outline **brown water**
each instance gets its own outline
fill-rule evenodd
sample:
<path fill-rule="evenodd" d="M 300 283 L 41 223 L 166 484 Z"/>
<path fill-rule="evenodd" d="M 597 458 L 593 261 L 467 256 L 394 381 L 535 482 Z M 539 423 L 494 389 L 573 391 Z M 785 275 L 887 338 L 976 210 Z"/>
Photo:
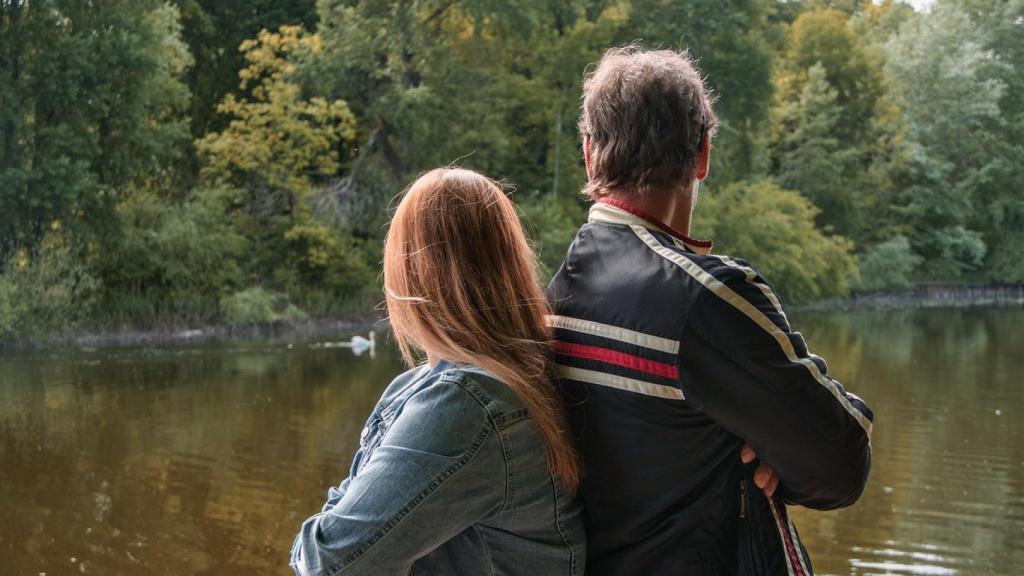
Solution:
<path fill-rule="evenodd" d="M 0 575 L 102 574 L 106 575 L 287 574 L 288 550 L 300 521 L 320 507 L 326 488 L 344 478 L 364 419 L 384 385 L 401 369 L 395 352 L 382 344 L 374 357 L 303 343 L 266 342 L 215 346 L 53 351 L 0 355 Z M 817 352 L 829 360 L 833 372 L 876 409 L 875 468 L 864 499 L 851 509 L 828 513 L 799 510 L 793 512 L 819 574 L 1024 574 L 1024 390 L 1017 361 L 1024 358 L 1024 309 L 930 310 L 807 314 L 794 320 Z"/>

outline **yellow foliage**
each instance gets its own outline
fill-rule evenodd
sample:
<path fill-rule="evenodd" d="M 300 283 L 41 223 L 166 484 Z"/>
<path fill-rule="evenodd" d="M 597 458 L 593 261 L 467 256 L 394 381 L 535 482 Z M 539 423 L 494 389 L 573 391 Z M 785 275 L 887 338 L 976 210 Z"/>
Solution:
<path fill-rule="evenodd" d="M 334 175 L 339 168 L 336 148 L 339 142 L 352 140 L 355 136 L 356 120 L 347 104 L 341 100 L 328 101 L 318 97 L 303 99 L 300 86 L 292 81 L 297 61 L 321 50 L 320 37 L 315 34 L 308 34 L 299 26 L 282 26 L 278 32 L 261 31 L 255 39 L 247 40 L 240 45 L 248 65 L 239 72 L 241 90 L 250 90 L 251 97 L 239 99 L 230 94 L 218 105 L 217 112 L 233 117 L 229 125 L 223 132 L 209 134 L 196 143 L 206 162 L 204 177 L 234 180 L 236 184 L 256 182 L 288 190 L 301 197 L 310 190 L 312 177 Z"/>
<path fill-rule="evenodd" d="M 17 251 L 15 257 L 15 268 L 19 270 L 23 270 L 27 268 L 30 264 L 30 260 L 27 249 L 22 248 Z"/>
<path fill-rule="evenodd" d="M 318 224 L 296 225 L 284 234 L 284 240 L 290 244 L 305 246 L 304 260 L 309 269 L 326 269 L 330 263 L 332 254 L 339 247 L 337 240 L 326 227 Z"/>

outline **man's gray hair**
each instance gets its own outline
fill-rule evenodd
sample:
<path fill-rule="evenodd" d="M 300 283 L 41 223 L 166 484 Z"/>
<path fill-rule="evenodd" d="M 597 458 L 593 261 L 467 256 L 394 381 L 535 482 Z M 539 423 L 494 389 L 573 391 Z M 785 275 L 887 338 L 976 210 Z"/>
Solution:
<path fill-rule="evenodd" d="M 693 181 L 696 161 L 703 138 L 712 138 L 717 128 L 717 119 L 712 108 L 713 99 L 689 53 L 666 50 L 649 51 L 635 45 L 607 50 L 596 68 L 585 77 L 579 131 L 589 140 L 590 180 L 584 191 L 590 198 L 598 198 L 612 192 L 642 196 L 654 187 L 675 187 Z"/>

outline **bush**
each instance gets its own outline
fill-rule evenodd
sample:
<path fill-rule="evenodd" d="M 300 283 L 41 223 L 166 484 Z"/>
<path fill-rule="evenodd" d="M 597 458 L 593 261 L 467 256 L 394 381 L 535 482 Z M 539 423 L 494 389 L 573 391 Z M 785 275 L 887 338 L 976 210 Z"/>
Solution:
<path fill-rule="evenodd" d="M 107 289 L 100 313 L 109 320 L 134 324 L 173 321 L 205 321 L 216 315 L 219 298 L 238 287 L 247 284 L 240 262 L 247 251 L 245 239 L 236 231 L 229 209 L 231 192 L 213 189 L 194 191 L 185 201 L 173 201 L 147 193 L 137 193 L 117 207 L 121 221 L 120 234 L 105 241 L 93 255 L 92 262 Z"/>
<path fill-rule="evenodd" d="M 89 316 L 101 284 L 88 270 L 80 253 L 56 226 L 56 230 L 44 238 L 35 251 L 17 250 L 0 275 L 0 339 L 24 339 L 73 328 Z"/>
<path fill-rule="evenodd" d="M 307 316 L 303 311 L 289 301 L 286 295 L 278 293 L 269 292 L 259 287 L 254 287 L 232 294 L 221 299 L 220 306 L 222 315 L 226 323 L 232 326 L 241 326 L 306 320 Z"/>
<path fill-rule="evenodd" d="M 897 236 L 868 249 L 860 259 L 860 281 L 856 286 L 858 290 L 867 291 L 897 288 L 907 288 L 910 284 L 910 276 L 921 263 L 923 258 L 913 253 L 908 238 L 901 236 Z"/>
<path fill-rule="evenodd" d="M 849 278 L 856 278 L 856 260 L 852 253 L 852 243 L 843 236 L 825 234 L 815 227 L 815 218 L 819 211 L 811 202 L 796 192 L 784 189 L 769 180 L 739 181 L 701 195 L 694 221 L 696 235 L 715 239 L 715 252 L 746 259 L 786 298 L 795 302 L 804 302 L 845 295 L 849 289 Z"/>
<path fill-rule="evenodd" d="M 219 317 L 227 318 L 224 306 L 239 294 L 247 294 L 246 286 L 261 284 L 274 299 L 279 297 L 319 316 L 335 314 L 354 302 L 366 309 L 373 307 L 363 297 L 375 291 L 377 273 L 368 243 L 340 229 L 328 227 L 311 219 L 306 210 L 258 221 L 236 210 L 240 192 L 229 188 L 199 188 L 182 200 L 167 199 L 144 191 L 132 195 L 118 207 L 120 233 L 100 244 L 91 259 L 107 290 L 99 312 L 106 321 L 139 326 L 213 321 Z M 303 312 L 289 313 L 275 301 L 272 315 L 244 298 L 232 309 L 238 324 L 269 322 L 295 317 Z"/>
<path fill-rule="evenodd" d="M 940 281 L 959 280 L 978 270 L 982 267 L 987 250 L 985 243 L 980 234 L 961 225 L 930 228 L 918 233 L 912 246 L 920 253 L 927 256 L 922 263 L 920 272 L 923 277 Z"/>
<path fill-rule="evenodd" d="M 274 284 L 287 292 L 293 299 L 318 316 L 333 314 L 345 310 L 350 303 L 363 301 L 371 294 L 376 295 L 378 268 L 370 263 L 379 258 L 377 245 L 355 238 L 345 230 L 327 226 L 312 220 L 301 221 L 297 217 L 298 223 L 293 224 L 269 249 L 279 252 L 278 263 L 273 272 Z"/>

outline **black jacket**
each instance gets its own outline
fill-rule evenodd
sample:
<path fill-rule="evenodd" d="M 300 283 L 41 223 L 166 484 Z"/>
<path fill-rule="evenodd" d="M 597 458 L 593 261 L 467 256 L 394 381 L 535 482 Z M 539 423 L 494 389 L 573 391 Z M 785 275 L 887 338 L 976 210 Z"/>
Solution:
<path fill-rule="evenodd" d="M 826 361 L 810 353 L 800 333 L 792 330 L 778 298 L 762 277 L 742 260 L 709 254 L 710 244 L 689 239 L 623 203 L 605 200 L 592 206 L 589 222 L 580 229 L 548 291 L 554 314 L 548 321 L 556 328 L 557 362 L 586 474 L 581 488 L 588 539 L 587 575 L 771 574 L 811 575 L 811 564 L 785 508 L 786 503 L 824 510 L 851 505 L 862 494 L 869 472 L 872 411 L 827 374 Z M 754 464 L 742 465 L 738 453 L 745 442 L 776 471 L 782 483 L 770 500 L 752 483 Z"/>

